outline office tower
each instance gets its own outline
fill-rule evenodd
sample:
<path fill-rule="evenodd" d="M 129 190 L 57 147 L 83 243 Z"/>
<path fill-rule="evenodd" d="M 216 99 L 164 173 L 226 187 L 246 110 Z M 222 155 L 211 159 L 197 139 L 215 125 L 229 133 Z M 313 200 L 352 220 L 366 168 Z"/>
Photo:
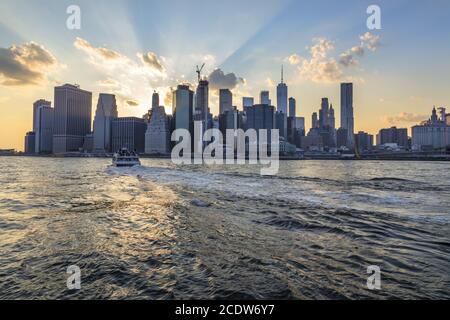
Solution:
<path fill-rule="evenodd" d="M 392 128 L 385 129 L 381 129 L 379 132 L 378 137 L 378 141 L 379 145 L 390 144 L 397 144 L 398 146 L 406 148 L 408 145 L 408 131 L 406 128 L 402 129 L 399 129 L 395 127 L 390 127 Z"/>
<path fill-rule="evenodd" d="M 155 90 L 152 96 L 152 109 L 154 108 L 158 108 L 160 106 L 160 102 L 159 95 Z"/>
<path fill-rule="evenodd" d="M 252 97 L 243 97 L 243 110 L 245 110 L 245 108 L 252 107 L 254 104 L 254 98 Z"/>
<path fill-rule="evenodd" d="M 85 136 L 83 144 L 83 151 L 86 152 L 90 153 L 93 152 L 94 142 L 94 135 L 91 131 L 91 133 L 89 133 Z"/>
<path fill-rule="evenodd" d="M 315 111 L 312 115 L 312 128 L 318 128 L 319 126 L 318 115 Z"/>
<path fill-rule="evenodd" d="M 83 146 L 84 137 L 91 132 L 92 104 L 92 93 L 81 89 L 78 85 L 65 84 L 59 87 L 55 87 L 54 129 L 53 138 L 53 153 L 62 153 L 75 151 L 79 151 Z"/>
<path fill-rule="evenodd" d="M 290 98 L 289 99 L 289 112 L 288 116 L 291 117 L 296 117 L 296 99 L 292 97 Z"/>
<path fill-rule="evenodd" d="M 271 103 L 269 95 L 269 91 L 261 91 L 260 96 L 260 104 L 265 105 L 271 105 Z"/>
<path fill-rule="evenodd" d="M 281 75 L 281 82 L 278 84 L 277 89 L 277 111 L 280 112 L 284 113 L 286 116 L 288 113 L 287 107 L 288 105 L 288 88 L 286 84 L 284 82 L 284 73 L 283 68 L 282 66 Z"/>
<path fill-rule="evenodd" d="M 445 108 L 441 108 L 441 117 L 439 120 L 437 117 L 437 113 L 436 108 L 433 108 L 432 115 L 430 120 L 426 121 L 419 125 L 412 127 L 412 145 L 414 149 L 423 150 L 441 149 L 450 147 L 450 124 L 448 114 L 445 113 Z"/>
<path fill-rule="evenodd" d="M 286 114 L 280 111 L 277 111 L 275 114 L 275 124 L 276 124 L 275 128 L 279 130 L 279 136 L 284 138 L 286 141 L 288 138 L 288 133 L 287 135 L 288 129 L 288 122 Z"/>
<path fill-rule="evenodd" d="M 176 90 L 173 94 L 173 103 L 172 110 L 174 118 L 174 129 L 185 129 L 189 131 L 193 136 L 193 130 L 194 126 L 193 121 L 193 99 L 194 93 L 190 90 L 188 85 L 179 85 Z"/>
<path fill-rule="evenodd" d="M 39 154 L 43 153 L 46 154 L 52 153 L 53 149 L 53 133 L 54 113 L 54 109 L 47 105 L 42 105 L 37 109 L 36 116 L 36 121 L 35 144 L 35 152 Z"/>
<path fill-rule="evenodd" d="M 243 113 L 238 111 L 236 106 L 235 108 L 235 105 L 232 109 L 227 111 L 223 114 L 219 115 L 218 119 L 219 123 L 219 127 L 220 131 L 224 134 L 224 139 L 226 134 L 226 130 L 230 129 L 232 130 L 243 129 Z"/>
<path fill-rule="evenodd" d="M 332 105 L 331 105 L 329 110 L 328 117 L 328 124 L 331 129 L 334 130 L 336 129 L 335 118 L 335 111 Z"/>
<path fill-rule="evenodd" d="M 341 128 L 340 127 L 337 131 L 336 136 L 336 144 L 337 148 L 347 147 L 348 132 L 347 129 Z"/>
<path fill-rule="evenodd" d="M 341 86 L 341 126 L 343 129 L 347 129 L 347 141 L 346 146 L 349 148 L 353 148 L 354 144 L 354 117 L 353 94 L 353 83 L 342 83 Z"/>
<path fill-rule="evenodd" d="M 203 124 L 203 130 L 206 130 L 207 117 L 209 112 L 209 82 L 205 80 L 200 80 L 199 84 L 198 84 L 195 96 L 194 121 L 201 121 Z"/>
<path fill-rule="evenodd" d="M 25 154 L 34 154 L 35 152 L 35 132 L 27 132 L 25 137 L 24 150 Z"/>
<path fill-rule="evenodd" d="M 371 135 L 365 132 L 361 131 L 359 131 L 355 136 L 355 145 L 360 153 L 371 151 L 373 147 L 373 135 Z"/>
<path fill-rule="evenodd" d="M 96 152 L 114 152 L 118 150 L 112 150 L 111 139 L 111 127 L 112 121 L 118 117 L 118 113 L 115 95 L 109 94 L 100 94 L 99 96 L 94 122 L 93 145 L 93 150 Z"/>
<path fill-rule="evenodd" d="M 321 128 L 325 128 L 329 126 L 329 103 L 328 98 L 322 98 L 321 108 L 319 111 L 319 127 Z"/>
<path fill-rule="evenodd" d="M 275 128 L 275 108 L 266 104 L 258 104 L 260 105 L 255 105 L 251 108 L 248 108 L 246 112 L 246 130 L 250 129 L 254 129 L 258 131 L 260 129 L 265 129 L 269 130 Z"/>
<path fill-rule="evenodd" d="M 42 106 L 49 107 L 51 107 L 51 102 L 43 99 L 40 99 L 33 103 L 33 122 L 32 124 L 33 132 L 36 132 L 36 123 L 37 113 L 38 109 Z"/>
<path fill-rule="evenodd" d="M 232 98 L 232 94 L 230 90 L 228 89 L 220 89 L 219 94 L 219 114 L 223 114 L 227 111 L 231 111 L 233 107 L 232 102 L 233 104 Z"/>
<path fill-rule="evenodd" d="M 152 107 L 152 116 L 149 123 L 148 122 L 147 129 L 145 135 L 145 154 L 168 154 L 170 151 L 169 137 L 170 133 L 169 120 L 165 112 L 164 106 Z"/>
<path fill-rule="evenodd" d="M 112 128 L 111 133 L 112 149 L 116 151 L 122 148 L 126 148 L 130 150 L 139 153 L 144 153 L 145 149 L 145 136 L 147 125 L 144 119 L 135 117 L 123 117 L 121 118 L 117 118 L 112 120 Z"/>

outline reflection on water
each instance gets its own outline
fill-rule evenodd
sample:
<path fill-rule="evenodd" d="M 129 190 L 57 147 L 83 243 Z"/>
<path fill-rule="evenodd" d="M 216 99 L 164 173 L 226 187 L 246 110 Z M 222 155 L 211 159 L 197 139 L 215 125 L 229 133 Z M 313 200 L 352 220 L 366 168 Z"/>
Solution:
<path fill-rule="evenodd" d="M 109 159 L 1 158 L 0 177 L 0 299 L 31 298 L 86 298 L 170 299 L 215 298 L 330 299 L 353 298 L 450 298 L 450 282 L 448 271 L 450 264 L 450 165 L 446 163 L 305 161 L 282 162 L 279 175 L 272 177 L 260 177 L 258 167 L 244 166 L 204 167 L 198 166 L 178 167 L 165 160 L 143 160 L 143 167 L 119 169 L 109 167 Z M 82 290 L 74 293 L 66 289 L 66 268 L 77 264 L 82 270 Z M 369 265 L 380 265 L 382 272 L 382 291 L 369 291 L 366 286 L 366 270 Z"/>

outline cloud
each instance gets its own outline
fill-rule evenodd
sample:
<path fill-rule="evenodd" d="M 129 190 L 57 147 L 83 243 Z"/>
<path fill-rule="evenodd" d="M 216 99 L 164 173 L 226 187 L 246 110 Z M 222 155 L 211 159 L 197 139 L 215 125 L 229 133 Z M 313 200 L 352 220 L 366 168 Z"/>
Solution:
<path fill-rule="evenodd" d="M 47 75 L 52 68 L 59 64 L 53 54 L 44 47 L 34 42 L 29 42 L 19 46 L 14 45 L 8 48 L 0 48 L 0 84 L 7 86 L 36 85 L 46 81 Z M 43 71 L 45 69 L 47 73 Z"/>
<path fill-rule="evenodd" d="M 138 56 L 141 60 L 144 65 L 153 69 L 155 69 L 159 71 L 160 72 L 164 72 L 165 70 L 165 68 L 161 62 L 158 58 L 156 54 L 152 52 L 147 52 L 149 53 L 143 54 L 139 53 Z"/>
<path fill-rule="evenodd" d="M 287 58 L 293 64 L 297 64 L 300 76 L 316 83 L 334 83 L 342 81 L 364 81 L 364 79 L 355 80 L 355 78 L 346 75 L 346 68 L 359 66 L 360 63 L 358 59 L 364 56 L 367 49 L 373 52 L 377 50 L 380 44 L 380 37 L 368 32 L 359 37 L 360 44 L 349 49 L 340 54 L 338 60 L 330 55 L 334 48 L 334 43 L 326 38 L 317 38 L 312 40 L 316 43 L 309 49 L 310 58 L 304 58 L 294 54 Z"/>
<path fill-rule="evenodd" d="M 300 56 L 296 54 L 293 54 L 287 58 L 287 61 L 292 65 L 297 65 L 301 62 L 301 58 Z"/>
<path fill-rule="evenodd" d="M 129 99 L 131 100 L 127 100 L 126 103 L 128 106 L 134 107 L 139 106 L 139 102 L 135 100 Z"/>
<path fill-rule="evenodd" d="M 74 45 L 77 49 L 86 54 L 88 63 L 95 67 L 99 73 L 99 77 L 103 77 L 103 80 L 97 82 L 98 88 L 102 92 L 105 90 L 116 95 L 119 105 L 134 107 L 141 104 L 137 101 L 148 101 L 149 106 L 151 103 L 151 96 L 155 87 L 166 79 L 167 75 L 161 59 L 151 52 L 144 54 L 137 53 L 134 57 L 131 58 L 119 52 L 107 48 L 94 46 L 86 40 L 80 38 L 76 38 Z"/>
<path fill-rule="evenodd" d="M 233 89 L 238 85 L 245 82 L 244 78 L 237 77 L 234 73 L 230 73 L 226 74 L 220 69 L 216 69 L 209 75 L 208 79 L 210 84 L 210 88 L 214 90 L 223 89 Z"/>
<path fill-rule="evenodd" d="M 268 77 L 265 82 L 266 84 L 269 88 L 277 86 L 276 85 L 275 81 L 274 81 L 269 77 Z"/>
<path fill-rule="evenodd" d="M 366 32 L 364 35 L 360 36 L 360 40 L 361 40 L 363 45 L 364 45 L 370 50 L 374 52 L 377 50 L 380 45 L 380 36 L 377 36 L 369 32 Z"/>
<path fill-rule="evenodd" d="M 365 51 L 363 45 L 359 45 L 352 48 L 348 50 L 340 55 L 339 63 L 346 67 L 353 66 L 359 66 L 359 61 L 355 58 L 357 57 L 361 57 L 364 55 Z"/>
<path fill-rule="evenodd" d="M 398 115 L 394 116 L 387 116 L 382 118 L 383 121 L 393 125 L 400 124 L 420 123 L 421 122 L 428 119 L 429 116 L 403 112 Z"/>
<path fill-rule="evenodd" d="M 74 43 L 74 44 L 76 48 L 84 51 L 92 56 L 94 56 L 98 58 L 110 60 L 114 60 L 124 58 L 123 56 L 116 52 L 112 50 L 102 47 L 96 47 L 92 46 L 89 42 L 81 38 L 77 37 Z"/>
<path fill-rule="evenodd" d="M 301 76 L 317 83 L 334 83 L 343 79 L 343 73 L 338 63 L 335 58 L 328 57 L 328 53 L 334 49 L 334 44 L 330 41 L 324 38 L 315 39 L 316 44 L 310 48 L 310 59 L 303 59 L 303 61 L 298 68 Z"/>

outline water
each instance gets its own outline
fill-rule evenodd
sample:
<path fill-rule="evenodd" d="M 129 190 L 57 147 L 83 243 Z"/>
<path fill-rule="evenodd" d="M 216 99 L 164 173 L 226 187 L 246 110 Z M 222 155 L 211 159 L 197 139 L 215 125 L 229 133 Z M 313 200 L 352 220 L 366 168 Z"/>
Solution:
<path fill-rule="evenodd" d="M 258 167 L 175 167 L 170 161 L 144 159 L 142 167 L 125 169 L 109 168 L 110 159 L 66 159 L 1 157 L 0 173 L 0 299 L 48 299 L 52 298 L 91 299 L 225 299 L 327 299 L 450 298 L 450 163 L 405 162 L 299 161 L 281 163 L 280 174 L 274 177 L 260 177 Z M 66 268 L 76 264 L 82 271 L 80 291 L 69 291 L 66 286 Z M 367 268 L 377 264 L 382 270 L 380 291 L 367 290 Z"/>

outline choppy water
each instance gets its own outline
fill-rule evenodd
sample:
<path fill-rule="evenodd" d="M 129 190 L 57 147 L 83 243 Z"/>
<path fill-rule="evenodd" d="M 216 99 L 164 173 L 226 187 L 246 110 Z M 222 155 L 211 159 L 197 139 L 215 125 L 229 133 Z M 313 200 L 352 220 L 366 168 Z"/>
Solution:
<path fill-rule="evenodd" d="M 73 159 L 0 158 L 0 299 L 90 298 L 135 299 L 254 298 L 291 299 L 392 298 L 450 298 L 450 164 L 417 162 L 354 162 L 324 161 L 282 162 L 279 176 L 261 177 L 256 167 L 176 167 L 166 160 L 143 160 L 143 167 L 127 169 L 108 168 L 109 159 Z M 82 289 L 76 293 L 66 288 L 66 268 L 77 264 L 82 270 Z M 366 286 L 368 265 L 379 265 L 382 271 L 382 290 L 370 291 Z"/>

